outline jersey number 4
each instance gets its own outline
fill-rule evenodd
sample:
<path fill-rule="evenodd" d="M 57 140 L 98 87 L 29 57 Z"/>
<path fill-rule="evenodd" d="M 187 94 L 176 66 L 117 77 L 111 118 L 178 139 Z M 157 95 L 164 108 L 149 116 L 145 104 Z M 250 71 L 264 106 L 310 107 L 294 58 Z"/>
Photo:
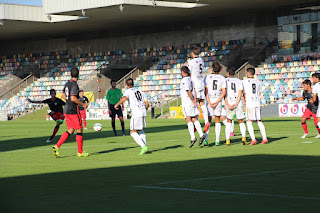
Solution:
<path fill-rule="evenodd" d="M 231 88 L 234 92 L 235 94 L 236 92 L 236 84 L 235 83 L 231 83 Z"/>
<path fill-rule="evenodd" d="M 252 84 L 252 93 L 255 94 L 256 94 L 256 84 Z"/>

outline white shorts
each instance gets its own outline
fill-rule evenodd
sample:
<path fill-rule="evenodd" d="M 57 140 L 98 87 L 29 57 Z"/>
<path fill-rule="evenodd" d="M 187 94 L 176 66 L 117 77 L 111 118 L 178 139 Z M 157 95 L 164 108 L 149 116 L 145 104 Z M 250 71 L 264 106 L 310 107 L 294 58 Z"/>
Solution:
<path fill-rule="evenodd" d="M 199 109 L 195 106 L 192 106 L 188 107 L 182 107 L 184 118 L 191 117 L 195 117 L 199 115 L 200 115 L 200 113 Z"/>
<path fill-rule="evenodd" d="M 196 92 L 196 97 L 197 99 L 201 99 L 205 100 L 205 88 L 203 80 L 192 80 L 193 84 L 194 84 L 194 88 Z"/>
<path fill-rule="evenodd" d="M 207 106 L 208 110 L 208 113 L 210 117 L 216 116 L 220 116 L 223 115 L 222 112 L 222 102 L 221 102 L 214 108 L 210 107 L 210 105 Z"/>
<path fill-rule="evenodd" d="M 131 117 L 130 124 L 130 130 L 143 130 L 144 127 L 145 129 L 146 125 L 146 116 L 142 116 L 144 117 Z"/>
<path fill-rule="evenodd" d="M 318 107 L 316 117 L 319 118 L 320 118 L 320 107 Z"/>
<path fill-rule="evenodd" d="M 261 119 L 261 108 L 259 107 L 246 107 L 246 120 L 256 121 L 260 121 Z"/>
<path fill-rule="evenodd" d="M 227 112 L 226 107 L 222 107 L 221 116 L 223 116 L 227 117 Z"/>
<path fill-rule="evenodd" d="M 232 110 L 228 109 L 227 110 L 227 118 L 231 120 L 235 119 L 234 118 L 234 115 L 236 115 L 236 117 L 238 120 L 243 119 L 244 119 L 245 116 L 244 115 L 242 102 L 240 102 L 236 108 Z"/>

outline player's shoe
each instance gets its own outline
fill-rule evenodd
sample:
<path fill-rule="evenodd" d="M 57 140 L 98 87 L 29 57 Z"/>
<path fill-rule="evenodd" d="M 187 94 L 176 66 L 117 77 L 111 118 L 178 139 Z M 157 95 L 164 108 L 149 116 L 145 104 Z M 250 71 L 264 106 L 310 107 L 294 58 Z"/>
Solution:
<path fill-rule="evenodd" d="M 58 123 L 61 124 L 63 123 L 63 120 L 59 119 L 55 121 Z"/>
<path fill-rule="evenodd" d="M 320 139 L 320 134 L 316 135 L 318 136 L 315 136 L 315 138 Z"/>
<path fill-rule="evenodd" d="M 204 146 L 208 146 L 209 145 L 207 140 L 204 140 Z"/>
<path fill-rule="evenodd" d="M 84 151 L 81 153 L 77 153 L 77 157 L 85 157 L 89 156 L 89 153 L 88 153 Z"/>
<path fill-rule="evenodd" d="M 85 127 L 82 129 L 87 130 L 89 130 Z"/>
<path fill-rule="evenodd" d="M 207 122 L 204 127 L 204 131 L 205 133 L 209 130 L 210 126 L 211 123 L 209 122 Z"/>
<path fill-rule="evenodd" d="M 148 152 L 149 150 L 150 149 L 146 146 L 144 146 L 143 148 L 142 146 L 140 153 L 137 155 L 142 155 Z"/>
<path fill-rule="evenodd" d="M 48 139 L 47 139 L 46 143 L 50 143 L 51 141 L 51 137 Z"/>
<path fill-rule="evenodd" d="M 53 148 L 53 153 L 56 158 L 60 158 L 59 149 L 56 145 L 54 146 L 53 146 L 52 150 Z"/>
<path fill-rule="evenodd" d="M 117 132 L 114 132 L 114 136 L 117 136 Z"/>
<path fill-rule="evenodd" d="M 226 145 L 229 146 L 230 146 L 231 142 L 230 144 L 230 140 L 226 140 Z"/>
<path fill-rule="evenodd" d="M 204 134 L 201 138 L 200 136 L 199 142 L 199 146 L 202 145 L 202 144 L 206 138 L 206 136 Z"/>
<path fill-rule="evenodd" d="M 234 133 L 230 133 L 230 137 L 234 137 L 235 136 Z"/>
<path fill-rule="evenodd" d="M 266 139 L 262 141 L 261 144 L 265 144 L 268 143 L 268 139 Z"/>
<path fill-rule="evenodd" d="M 247 137 L 242 137 L 242 141 L 243 145 L 247 145 L 246 138 Z"/>
<path fill-rule="evenodd" d="M 219 146 L 220 145 L 218 140 L 217 142 L 216 140 L 215 145 L 215 146 Z"/>
<path fill-rule="evenodd" d="M 304 133 L 302 137 L 301 136 L 302 139 L 307 138 L 309 134 Z"/>
<path fill-rule="evenodd" d="M 126 134 L 121 135 L 124 136 L 126 136 Z"/>
<path fill-rule="evenodd" d="M 256 139 L 252 141 L 251 141 L 250 145 L 254 145 L 257 144 L 257 140 Z"/>
<path fill-rule="evenodd" d="M 196 138 L 193 140 L 191 140 L 191 143 L 189 148 L 193 148 L 191 147 L 196 143 L 197 139 Z"/>

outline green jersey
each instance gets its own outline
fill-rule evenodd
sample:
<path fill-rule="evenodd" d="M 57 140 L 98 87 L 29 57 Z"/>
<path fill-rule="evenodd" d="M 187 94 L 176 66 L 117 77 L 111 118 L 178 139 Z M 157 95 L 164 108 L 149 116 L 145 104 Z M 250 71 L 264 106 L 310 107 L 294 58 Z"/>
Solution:
<path fill-rule="evenodd" d="M 109 103 L 113 105 L 117 104 L 120 100 L 120 99 L 123 95 L 122 91 L 120 89 L 116 88 L 114 89 L 116 90 L 111 89 L 108 91 L 107 96 L 107 100 L 109 100 Z"/>

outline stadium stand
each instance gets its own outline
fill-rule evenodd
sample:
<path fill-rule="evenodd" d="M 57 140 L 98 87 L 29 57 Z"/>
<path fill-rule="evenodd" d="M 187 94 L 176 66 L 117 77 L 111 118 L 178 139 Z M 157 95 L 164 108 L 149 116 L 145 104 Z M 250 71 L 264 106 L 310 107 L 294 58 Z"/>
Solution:
<path fill-rule="evenodd" d="M 303 80 L 307 79 L 311 79 L 311 75 L 316 72 L 320 71 L 320 62 L 319 55 L 317 52 L 312 59 L 314 60 L 303 59 L 301 55 L 292 55 L 279 57 L 278 61 L 281 61 L 276 63 L 270 63 L 272 62 L 261 64 L 256 70 L 256 78 L 260 80 L 262 84 L 262 95 L 261 93 L 262 104 L 283 103 L 290 103 L 292 98 L 298 97 L 302 96 L 303 90 L 301 90 L 301 84 Z"/>

